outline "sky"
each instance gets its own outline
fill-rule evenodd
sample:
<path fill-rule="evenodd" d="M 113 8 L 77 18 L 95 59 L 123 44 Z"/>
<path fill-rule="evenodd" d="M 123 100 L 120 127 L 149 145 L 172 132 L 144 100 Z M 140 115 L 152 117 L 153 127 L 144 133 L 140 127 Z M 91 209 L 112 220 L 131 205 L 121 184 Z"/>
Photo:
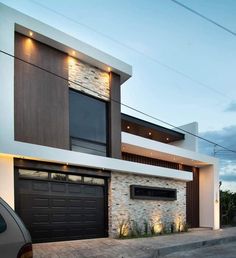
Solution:
<path fill-rule="evenodd" d="M 133 77 L 122 85 L 122 103 L 129 105 L 153 116 L 177 126 L 196 121 L 198 122 L 200 135 L 236 151 L 236 37 L 195 15 L 170 0 L 80 0 L 0 0 L 3 3 L 69 34 L 132 65 L 133 69 Z M 182 3 L 235 32 L 236 32 L 236 0 L 178 0 Z M 236 154 L 216 149 L 214 154 L 220 158 L 221 167 L 220 172 L 223 189 L 229 189 L 236 192 Z M 201 141 L 199 145 L 202 152 L 212 155 L 214 150 L 213 146 Z M 149 121 L 157 123 L 156 121 L 123 107 L 122 111 Z"/>

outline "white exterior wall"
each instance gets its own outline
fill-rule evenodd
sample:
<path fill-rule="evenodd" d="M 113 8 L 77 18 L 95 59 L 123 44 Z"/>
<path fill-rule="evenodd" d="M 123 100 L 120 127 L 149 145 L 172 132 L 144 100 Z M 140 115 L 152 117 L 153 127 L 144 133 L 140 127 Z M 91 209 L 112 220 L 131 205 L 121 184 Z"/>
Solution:
<path fill-rule="evenodd" d="M 198 139 L 194 136 L 178 129 L 179 128 L 182 129 L 194 134 L 194 135 L 198 135 L 198 124 L 197 122 L 193 122 L 182 126 L 180 126 L 177 128 L 174 128 L 175 131 L 179 131 L 181 133 L 185 134 L 185 138 L 184 140 L 176 141 L 169 144 L 186 149 L 193 151 L 198 151 Z"/>
<path fill-rule="evenodd" d="M 216 162 L 216 164 L 203 167 L 200 169 L 199 178 L 199 207 L 200 213 L 199 215 L 200 227 L 210 227 L 214 229 L 219 229 L 220 227 L 220 221 L 219 214 L 220 210 L 219 183 L 218 164 Z"/>
<path fill-rule="evenodd" d="M 8 157 L 0 156 L 0 197 L 4 200 L 14 209 L 15 205 L 14 198 L 14 166 L 13 159 L 12 157 Z"/>

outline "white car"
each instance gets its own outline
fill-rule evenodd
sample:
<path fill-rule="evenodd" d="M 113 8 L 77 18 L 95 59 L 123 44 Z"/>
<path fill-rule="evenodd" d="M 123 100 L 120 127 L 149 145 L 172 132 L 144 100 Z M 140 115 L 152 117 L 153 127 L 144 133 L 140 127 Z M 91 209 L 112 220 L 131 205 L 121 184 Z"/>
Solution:
<path fill-rule="evenodd" d="M 11 207 L 0 197 L 0 258 L 31 258 L 33 257 L 31 236 L 25 226 L 21 220 Z"/>

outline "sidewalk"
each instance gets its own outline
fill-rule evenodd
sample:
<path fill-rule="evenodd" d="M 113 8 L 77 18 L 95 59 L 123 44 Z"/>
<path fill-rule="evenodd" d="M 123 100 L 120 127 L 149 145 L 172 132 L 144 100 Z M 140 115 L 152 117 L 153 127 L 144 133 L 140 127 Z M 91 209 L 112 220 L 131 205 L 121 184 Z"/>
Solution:
<path fill-rule="evenodd" d="M 106 238 L 60 242 L 37 244 L 33 244 L 34 258 L 109 258 L 150 258 L 159 257 L 178 251 L 189 250 L 205 246 L 209 246 L 227 242 L 236 241 L 236 227 L 234 227 L 215 231 L 211 230 L 195 230 L 191 232 L 178 234 L 160 236 L 149 238 L 143 238 L 122 240 Z"/>

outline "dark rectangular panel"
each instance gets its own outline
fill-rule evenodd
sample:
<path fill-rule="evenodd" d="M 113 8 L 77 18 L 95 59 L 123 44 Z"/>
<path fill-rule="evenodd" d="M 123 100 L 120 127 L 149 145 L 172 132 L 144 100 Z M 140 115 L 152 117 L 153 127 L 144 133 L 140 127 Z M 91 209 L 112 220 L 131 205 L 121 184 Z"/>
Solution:
<path fill-rule="evenodd" d="M 50 71 L 67 79 L 68 70 L 67 67 L 67 55 L 57 50 L 20 34 L 15 33 L 15 56 L 35 65 L 33 66 L 15 58 L 15 86 L 14 90 L 15 118 L 15 140 L 42 145 L 65 149 L 69 149 L 69 118 L 68 95 L 68 82 L 36 67 L 37 66 Z"/>
<path fill-rule="evenodd" d="M 186 218 L 188 225 L 192 228 L 200 227 L 199 226 L 199 170 L 198 168 L 194 168 L 193 171 L 193 181 L 187 182 L 186 187 Z"/>
<path fill-rule="evenodd" d="M 110 153 L 110 157 L 121 159 L 121 116 L 120 95 L 120 76 L 116 74 L 111 72 L 110 75 L 110 99 L 111 97 L 110 104 Z"/>

